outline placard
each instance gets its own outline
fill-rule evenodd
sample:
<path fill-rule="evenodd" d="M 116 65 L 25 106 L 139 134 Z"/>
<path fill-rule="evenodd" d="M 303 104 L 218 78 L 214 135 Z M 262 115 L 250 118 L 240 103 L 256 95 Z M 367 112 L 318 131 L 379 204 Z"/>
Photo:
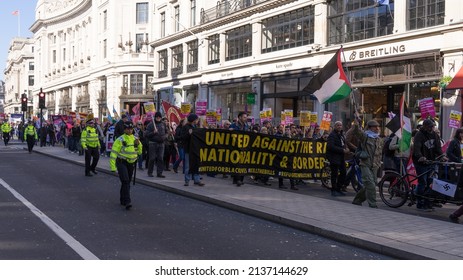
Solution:
<path fill-rule="evenodd" d="M 332 119 L 333 114 L 331 113 L 333 112 L 325 111 L 324 111 L 320 127 L 321 130 L 329 130 Z"/>
<path fill-rule="evenodd" d="M 455 110 L 451 110 L 448 125 L 449 127 L 457 129 L 461 127 L 461 122 L 462 112 L 460 112 Z"/>
<path fill-rule="evenodd" d="M 431 116 L 433 119 L 436 115 L 434 104 L 434 101 L 432 97 L 428 97 L 428 98 L 421 99 L 419 102 L 419 104 L 421 115 L 421 119 L 425 119 L 429 116 Z"/>

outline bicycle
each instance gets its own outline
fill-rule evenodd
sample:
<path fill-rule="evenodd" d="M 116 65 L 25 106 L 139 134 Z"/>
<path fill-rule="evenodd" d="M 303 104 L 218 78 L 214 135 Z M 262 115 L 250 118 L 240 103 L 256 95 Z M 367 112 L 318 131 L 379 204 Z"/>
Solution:
<path fill-rule="evenodd" d="M 346 175 L 346 182 L 348 182 L 347 187 L 350 183 L 355 192 L 357 192 L 364 187 L 361 178 L 361 173 L 359 164 L 359 160 L 354 157 L 351 159 L 346 161 L 346 168 L 347 166 Z M 331 190 L 331 170 L 329 165 L 329 161 L 325 159 L 325 166 L 321 169 L 320 173 L 322 186 L 326 188 Z"/>
<path fill-rule="evenodd" d="M 407 173 L 404 166 L 402 166 L 402 174 L 395 171 L 387 171 L 378 184 L 380 199 L 388 206 L 392 208 L 398 208 L 404 205 L 409 200 L 408 206 L 416 205 L 417 198 L 421 197 L 433 203 L 439 204 L 443 204 L 448 202 L 456 204 L 460 204 L 463 203 L 460 199 L 455 199 L 436 192 L 426 195 L 421 196 L 416 194 L 415 191 L 417 185 L 418 179 L 424 176 L 428 176 L 429 185 L 425 187 L 425 192 L 431 188 L 432 178 L 438 178 L 438 171 L 434 168 L 417 175 Z M 454 165 L 460 165 L 462 164 L 436 161 L 425 161 L 426 164 L 438 166 L 436 165 L 440 164 L 449 166 Z"/>

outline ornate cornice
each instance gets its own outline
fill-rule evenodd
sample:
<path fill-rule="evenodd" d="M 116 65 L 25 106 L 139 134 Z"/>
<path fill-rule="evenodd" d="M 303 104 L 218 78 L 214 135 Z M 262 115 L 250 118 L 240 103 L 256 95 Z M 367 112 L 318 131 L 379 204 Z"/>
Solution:
<path fill-rule="evenodd" d="M 92 5 L 92 0 L 69 0 L 65 1 L 57 1 L 52 3 L 48 3 L 45 10 L 47 17 L 37 20 L 30 28 L 31 33 L 36 33 L 41 27 L 45 25 L 54 24 L 62 22 L 68 22 L 70 18 L 76 17 L 82 14 L 89 9 Z M 50 6 L 54 4 L 55 6 Z M 49 17 L 49 13 L 51 13 Z M 89 21 L 91 20 L 89 17 Z"/>

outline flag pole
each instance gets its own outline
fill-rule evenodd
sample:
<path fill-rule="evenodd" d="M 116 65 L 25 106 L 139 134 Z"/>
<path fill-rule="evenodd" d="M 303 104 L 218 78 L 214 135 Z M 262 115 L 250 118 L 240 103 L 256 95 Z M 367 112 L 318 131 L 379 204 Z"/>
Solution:
<path fill-rule="evenodd" d="M 20 35 L 20 18 L 21 14 L 18 10 L 18 37 L 22 37 Z"/>
<path fill-rule="evenodd" d="M 355 95 L 356 91 L 352 89 L 352 83 L 350 79 L 350 74 L 349 69 L 346 65 L 345 69 L 347 74 L 346 76 L 350 84 L 351 88 L 351 92 L 350 97 L 352 104 L 354 108 L 354 118 L 356 118 L 359 122 L 360 124 L 360 117 L 359 115 L 357 103 L 355 99 Z M 342 57 L 343 55 L 344 62 L 346 62 L 347 61 L 345 57 L 343 46 L 341 44 Z M 344 69 L 344 64 L 343 67 Z"/>

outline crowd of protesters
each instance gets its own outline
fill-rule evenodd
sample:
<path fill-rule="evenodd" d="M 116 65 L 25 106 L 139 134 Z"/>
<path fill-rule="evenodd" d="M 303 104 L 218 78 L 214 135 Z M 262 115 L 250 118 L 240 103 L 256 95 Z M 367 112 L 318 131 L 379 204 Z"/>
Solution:
<path fill-rule="evenodd" d="M 139 119 L 133 122 L 134 129 L 133 134 L 140 142 L 142 146 L 142 153 L 137 156 L 136 167 L 141 171 L 147 171 L 148 176 L 153 177 L 156 169 L 156 177 L 165 178 L 164 172 L 182 173 L 186 187 L 192 179 L 195 185 L 204 186 L 203 177 L 197 170 L 191 170 L 189 163 L 191 134 L 193 130 L 199 126 L 199 117 L 193 113 L 183 119 L 178 124 L 169 122 L 165 116 L 158 112 L 151 117 Z M 218 125 L 211 125 L 206 128 L 246 131 L 296 139 L 321 139 L 328 142 L 327 154 L 331 167 L 332 196 L 345 196 L 347 179 L 344 161 L 355 154 L 364 141 L 357 130 L 359 126 L 345 127 L 339 120 L 328 131 L 324 131 L 316 124 L 310 127 L 302 127 L 295 124 L 284 125 L 280 124 L 273 125 L 271 121 L 266 120 L 257 125 L 248 121 L 248 116 L 246 112 L 240 112 L 234 120 L 224 120 Z M 37 146 L 64 146 L 71 153 L 75 153 L 81 156 L 85 154 L 82 142 L 82 135 L 88 125 L 91 125 L 95 134 L 98 138 L 98 155 L 108 157 L 110 152 L 105 150 L 108 131 L 113 130 L 115 140 L 124 133 L 124 124 L 131 121 L 127 115 L 123 114 L 118 122 L 107 122 L 102 123 L 97 119 L 56 123 L 48 122 L 39 123 L 30 121 L 25 125 L 21 123 L 9 126 L 6 122 L 2 123 L 2 133 L 5 140 L 5 134 L 12 138 L 16 137 L 24 142 L 27 138 Z M 365 192 L 360 192 L 354 200 L 353 204 L 361 204 L 364 200 L 368 201 L 370 207 L 377 208 L 374 190 L 376 171 L 381 163 L 383 169 L 392 169 L 398 171 L 406 163 L 404 159 L 410 157 L 410 153 L 405 154 L 399 151 L 397 135 L 392 134 L 388 137 L 369 131 L 370 127 L 379 127 L 373 120 L 370 126 L 365 128 L 365 135 L 369 136 L 374 135 L 381 138 L 382 158 L 378 157 L 379 148 L 374 152 L 376 165 L 369 173 L 362 169 L 362 178 L 369 186 Z M 282 178 L 274 178 L 264 175 L 257 175 L 249 176 L 247 181 L 243 175 L 232 175 L 232 183 L 238 187 L 243 186 L 247 182 L 272 186 L 271 181 L 277 180 L 279 189 L 287 189 Z M 455 135 L 447 152 L 448 157 L 455 162 L 462 162 L 463 158 L 459 147 L 463 145 L 463 133 L 460 128 Z M 299 190 L 295 185 L 306 184 L 303 180 L 289 179 L 290 190 Z M 452 214 L 449 219 L 455 223 L 463 213 L 463 207 L 458 211 Z M 37 135 L 32 134 L 30 138 L 23 136 L 26 127 L 34 127 Z M 87 177 L 90 171 L 96 173 L 93 165 L 86 173 Z M 386 149 L 392 150 L 388 156 L 383 153 Z M 412 135 L 422 130 L 419 125 Z M 214 178 L 217 174 L 203 174 Z M 440 141 L 439 135 L 433 125 L 436 136 Z M 228 174 L 220 174 L 224 178 L 228 178 Z M 463 184 L 463 179 L 461 175 L 459 185 Z M 419 204 L 418 209 L 423 209 L 423 205 Z M 413 137 L 411 150 L 413 154 Z M 391 156 L 390 162 L 386 157 Z M 444 143 L 439 142 L 441 148 Z M 418 167 L 420 162 L 416 159 Z"/>

